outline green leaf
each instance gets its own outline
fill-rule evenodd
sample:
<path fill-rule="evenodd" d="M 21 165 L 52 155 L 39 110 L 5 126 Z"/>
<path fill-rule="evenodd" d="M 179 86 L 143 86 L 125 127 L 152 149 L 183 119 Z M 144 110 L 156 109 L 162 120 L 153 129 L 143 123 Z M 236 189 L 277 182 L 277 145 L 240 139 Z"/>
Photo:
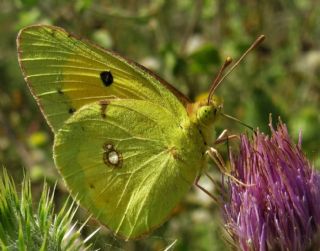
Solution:
<path fill-rule="evenodd" d="M 189 69 L 194 73 L 201 73 L 210 71 L 211 68 L 216 65 L 219 65 L 221 61 L 219 53 L 217 49 L 211 44 L 204 44 L 204 45 L 200 47 L 195 51 L 191 54 L 189 55 L 188 60 L 190 64 L 189 65 Z"/>
<path fill-rule="evenodd" d="M 21 3 L 26 7 L 32 7 L 38 4 L 38 0 L 21 0 Z"/>

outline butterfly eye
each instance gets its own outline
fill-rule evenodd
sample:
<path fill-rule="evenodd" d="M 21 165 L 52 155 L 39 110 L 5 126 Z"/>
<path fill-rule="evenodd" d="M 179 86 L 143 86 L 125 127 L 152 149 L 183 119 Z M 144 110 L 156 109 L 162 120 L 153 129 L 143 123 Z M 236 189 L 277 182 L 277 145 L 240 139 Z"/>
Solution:
<path fill-rule="evenodd" d="M 100 73 L 100 77 L 102 81 L 106 87 L 110 86 L 113 82 L 113 76 L 111 72 L 109 71 L 104 71 Z"/>

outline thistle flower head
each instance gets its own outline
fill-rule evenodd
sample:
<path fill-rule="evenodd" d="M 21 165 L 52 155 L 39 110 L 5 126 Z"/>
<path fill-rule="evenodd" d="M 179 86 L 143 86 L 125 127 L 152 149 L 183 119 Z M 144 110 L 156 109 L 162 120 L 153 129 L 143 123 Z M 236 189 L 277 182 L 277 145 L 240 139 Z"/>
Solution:
<path fill-rule="evenodd" d="M 234 170 L 234 177 L 243 183 L 251 185 L 245 186 L 231 180 L 229 182 L 230 196 L 224 207 L 224 212 L 227 230 L 240 249 L 246 251 L 257 250 L 261 251 L 280 250 L 292 251 L 311 250 L 320 250 L 316 237 L 319 233 L 320 221 L 320 175 L 312 167 L 301 150 L 301 134 L 297 145 L 292 143 L 285 125 L 280 123 L 276 130 L 270 125 L 272 135 L 269 137 L 258 131 L 251 142 L 246 135 L 241 135 L 240 151 L 239 155 L 231 160 Z"/>

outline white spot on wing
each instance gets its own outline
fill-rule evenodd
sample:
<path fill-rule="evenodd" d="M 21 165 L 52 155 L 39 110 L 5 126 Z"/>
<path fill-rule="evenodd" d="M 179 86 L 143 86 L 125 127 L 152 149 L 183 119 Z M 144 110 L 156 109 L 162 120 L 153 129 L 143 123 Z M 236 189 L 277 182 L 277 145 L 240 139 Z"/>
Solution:
<path fill-rule="evenodd" d="M 108 154 L 108 162 L 109 160 L 110 164 L 117 165 L 119 162 L 119 156 L 117 152 L 115 151 L 110 151 Z"/>
<path fill-rule="evenodd" d="M 122 155 L 115 149 L 113 144 L 107 143 L 106 142 L 103 146 L 104 151 L 103 155 L 103 159 L 104 163 L 108 166 L 110 166 L 110 165 L 117 168 L 121 168 L 122 164 Z"/>

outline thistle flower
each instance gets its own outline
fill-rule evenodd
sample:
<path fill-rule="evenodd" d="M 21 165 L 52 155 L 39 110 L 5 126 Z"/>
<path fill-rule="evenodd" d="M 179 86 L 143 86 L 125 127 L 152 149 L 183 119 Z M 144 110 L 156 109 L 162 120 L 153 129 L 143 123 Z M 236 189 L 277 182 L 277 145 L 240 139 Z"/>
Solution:
<path fill-rule="evenodd" d="M 267 251 L 276 250 L 287 251 L 320 250 L 319 238 L 320 214 L 320 175 L 313 168 L 301 150 L 301 133 L 297 145 L 292 143 L 285 125 L 280 123 L 275 130 L 270 123 L 272 135 L 269 137 L 258 131 L 251 143 L 246 135 L 241 135 L 240 153 L 235 159 L 231 159 L 235 178 L 248 185 L 244 186 L 231 180 L 229 182 L 230 194 L 229 201 L 225 203 L 224 210 L 227 231 L 240 249 L 246 251 Z"/>

